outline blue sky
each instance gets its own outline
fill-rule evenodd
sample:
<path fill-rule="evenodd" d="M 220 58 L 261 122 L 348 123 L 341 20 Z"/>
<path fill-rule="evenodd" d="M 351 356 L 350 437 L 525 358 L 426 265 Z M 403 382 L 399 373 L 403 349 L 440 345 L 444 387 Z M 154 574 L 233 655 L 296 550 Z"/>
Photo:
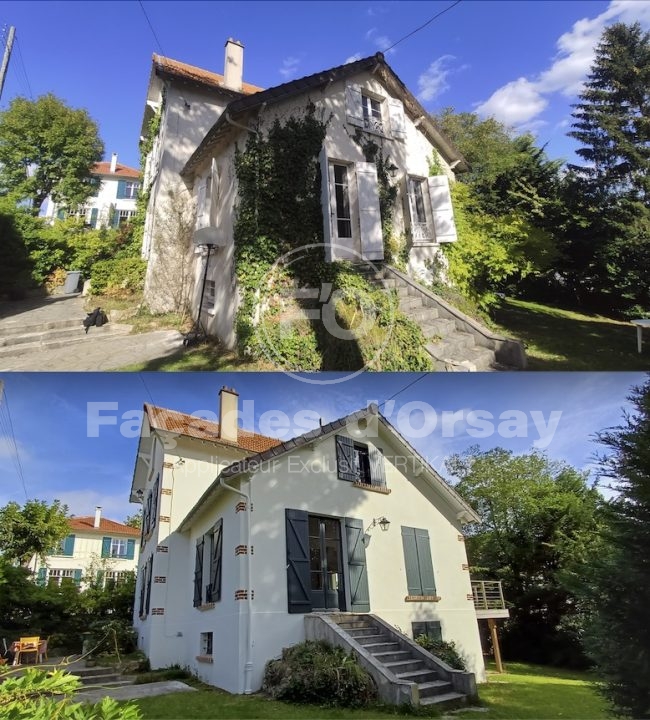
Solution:
<path fill-rule="evenodd" d="M 572 103 L 590 66 L 594 47 L 603 28 L 614 21 L 639 22 L 650 29 L 650 3 L 643 0 L 561 0 L 503 1 L 465 0 L 386 55 L 395 71 L 431 112 L 447 106 L 494 116 L 512 126 L 534 130 L 552 157 L 572 158 L 573 142 L 565 137 Z M 224 42 L 231 35 L 245 43 L 244 76 L 248 82 L 267 87 L 385 49 L 449 5 L 452 1 L 437 2 L 143 2 L 164 54 L 218 72 L 223 72 Z M 86 107 L 99 125 L 108 158 L 114 150 L 125 164 L 138 167 L 138 141 L 152 53 L 160 51 L 138 2 L 4 2 L 0 8 L 0 25 L 17 27 L 18 44 L 12 58 L 0 110 L 16 95 L 55 93 L 73 106 Z"/>
<path fill-rule="evenodd" d="M 547 422 L 552 412 L 562 412 L 554 434 L 542 433 L 548 456 L 593 471 L 595 455 L 605 450 L 594 441 L 594 433 L 620 423 L 630 389 L 645 380 L 642 373 L 573 373 L 431 374 L 402 392 L 419 374 L 368 373 L 342 383 L 324 386 L 305 383 L 282 374 L 168 373 L 120 374 L 13 373 L 2 376 L 28 496 L 50 500 L 58 498 L 67 503 L 72 514 L 89 514 L 100 504 L 108 517 L 120 520 L 140 507 L 127 503 L 138 439 L 124 436 L 123 413 L 141 410 L 144 401 L 194 414 L 204 410 L 218 412 L 218 390 L 225 384 L 240 392 L 240 401 L 254 400 L 254 411 L 244 425 L 259 432 L 261 415 L 271 410 L 285 411 L 292 423 L 287 437 L 305 431 L 295 413 L 308 410 L 328 422 L 377 401 L 381 402 L 399 392 L 392 407 L 383 406 L 392 424 L 399 424 L 399 410 L 410 410 L 409 426 L 403 427 L 408 440 L 444 475 L 444 457 L 477 444 L 484 450 L 500 445 L 517 453 L 532 450 L 541 437 L 532 420 L 532 411 L 541 412 Z M 0 507 L 11 499 L 23 503 L 26 497 L 13 462 L 11 441 L 0 432 Z M 96 437 L 88 437 L 88 403 L 118 403 L 116 411 L 102 411 L 102 416 L 114 415 L 117 424 L 99 426 Z M 499 416 L 506 411 L 526 413 L 525 437 L 505 437 L 499 431 Z M 469 411 L 491 412 L 496 432 L 478 439 Z M 443 420 L 453 412 L 459 413 L 453 434 Z M 424 422 L 431 426 L 434 415 L 438 425 L 425 435 Z M 0 406 L 0 420 L 6 419 L 7 404 Z M 427 403 L 428 408 L 408 403 Z"/>

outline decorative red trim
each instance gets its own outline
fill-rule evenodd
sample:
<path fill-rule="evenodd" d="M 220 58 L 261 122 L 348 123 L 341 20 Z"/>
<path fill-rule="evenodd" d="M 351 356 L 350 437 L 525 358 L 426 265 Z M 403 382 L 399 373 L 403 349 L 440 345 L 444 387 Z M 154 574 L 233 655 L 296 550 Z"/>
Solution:
<path fill-rule="evenodd" d="M 167 553 L 168 553 L 168 546 L 164 545 L 158 545 L 156 548 L 156 552 Z"/>
<path fill-rule="evenodd" d="M 153 608 L 151 611 L 151 615 L 164 615 L 165 613 L 165 609 L 163 608 Z"/>
<path fill-rule="evenodd" d="M 166 576 L 154 576 L 154 583 L 166 583 Z"/>

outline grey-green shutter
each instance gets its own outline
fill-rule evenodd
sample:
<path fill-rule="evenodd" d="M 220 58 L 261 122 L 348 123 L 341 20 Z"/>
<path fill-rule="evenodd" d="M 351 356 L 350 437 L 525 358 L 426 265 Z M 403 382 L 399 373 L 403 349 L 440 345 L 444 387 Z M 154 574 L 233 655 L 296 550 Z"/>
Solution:
<path fill-rule="evenodd" d="M 144 614 L 145 596 L 146 592 L 147 570 L 148 566 L 146 562 L 141 568 L 139 573 L 140 577 L 140 587 L 139 610 L 139 615 L 141 618 Z"/>
<path fill-rule="evenodd" d="M 111 546 L 111 537 L 103 537 L 102 542 L 101 557 L 106 558 L 110 556 Z"/>
<path fill-rule="evenodd" d="M 373 486 L 386 487 L 385 464 L 383 453 L 379 448 L 369 445 L 369 459 L 370 465 L 371 483 Z"/>
<path fill-rule="evenodd" d="M 126 181 L 124 180 L 119 180 L 118 183 L 116 198 L 119 199 L 124 199 L 126 196 Z"/>
<path fill-rule="evenodd" d="M 46 582 L 47 571 L 46 567 L 41 567 L 38 571 L 37 580 L 37 584 L 41 586 L 44 586 Z"/>
<path fill-rule="evenodd" d="M 203 564 L 204 536 L 201 536 L 196 545 L 194 577 L 194 584 L 193 603 L 194 607 L 199 607 L 202 603 Z"/>
<path fill-rule="evenodd" d="M 63 543 L 63 549 L 62 554 L 65 556 L 73 556 L 74 550 L 75 539 L 75 535 L 71 534 L 66 537 Z"/>
<path fill-rule="evenodd" d="M 128 539 L 127 542 L 127 546 L 126 559 L 134 559 L 135 544 L 135 540 L 133 539 Z"/>
<path fill-rule="evenodd" d="M 82 576 L 82 569 L 75 569 L 74 571 L 73 578 L 74 582 L 76 585 L 80 585 Z"/>
<path fill-rule="evenodd" d="M 342 435 L 335 436 L 336 445 L 337 471 L 339 479 L 353 482 L 357 479 L 355 470 L 354 451 L 354 443 L 352 439 Z"/>
<path fill-rule="evenodd" d="M 156 526 L 158 514 L 158 505 L 159 489 L 160 475 L 158 474 L 152 490 L 152 503 L 151 510 L 152 508 L 151 527 L 152 531 Z"/>
<path fill-rule="evenodd" d="M 90 219 L 90 223 L 89 223 L 91 228 L 95 228 L 97 224 L 98 214 L 98 208 L 92 208 L 91 211 Z"/>
<path fill-rule="evenodd" d="M 370 612 L 370 604 L 365 547 L 363 540 L 364 532 L 362 519 L 345 518 L 345 527 L 347 546 L 348 572 L 349 577 L 351 612 Z"/>
<path fill-rule="evenodd" d="M 424 529 L 415 529 L 415 533 L 418 555 L 418 560 L 422 590 L 422 595 L 435 595 L 436 591 L 431 552 L 428 530 Z"/>
<path fill-rule="evenodd" d="M 306 613 L 311 612 L 312 608 L 310 585 L 309 553 L 308 515 L 305 511 L 286 509 L 285 513 L 287 568 L 288 613 Z"/>
<path fill-rule="evenodd" d="M 150 608 L 150 599 L 152 578 L 153 564 L 153 553 L 149 559 L 148 565 L 147 576 L 147 586 L 145 602 L 145 612 L 148 616 Z"/>
<path fill-rule="evenodd" d="M 223 544 L 222 540 L 223 520 L 219 519 L 214 528 L 212 535 L 212 539 L 210 563 L 210 581 L 207 587 L 206 600 L 209 602 L 218 602 L 221 598 L 222 570 L 222 550 Z"/>
<path fill-rule="evenodd" d="M 416 542 L 415 529 L 403 526 L 401 530 L 404 554 L 405 566 L 407 581 L 408 595 L 423 595 L 419 569 L 417 546 Z"/>

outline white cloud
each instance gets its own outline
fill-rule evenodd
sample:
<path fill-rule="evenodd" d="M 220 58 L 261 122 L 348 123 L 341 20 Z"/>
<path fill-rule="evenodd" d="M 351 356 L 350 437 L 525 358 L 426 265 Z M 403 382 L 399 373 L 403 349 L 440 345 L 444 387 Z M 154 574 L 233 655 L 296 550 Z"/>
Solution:
<path fill-rule="evenodd" d="M 365 35 L 365 39 L 372 42 L 381 52 L 386 52 L 386 54 L 391 55 L 395 53 L 396 49 L 389 49 L 394 42 L 386 35 L 377 35 L 378 29 L 374 27 L 368 30 Z"/>
<path fill-rule="evenodd" d="M 418 78 L 418 99 L 424 101 L 430 101 L 447 90 L 449 86 L 447 79 L 452 70 L 449 63 L 456 58 L 451 55 L 443 55 L 432 63 Z"/>
<path fill-rule="evenodd" d="M 358 52 L 347 58 L 344 62 L 344 64 L 348 64 L 360 60 L 362 56 L 360 52 Z"/>
<path fill-rule="evenodd" d="M 650 2 L 640 2 L 636 0 L 613 0 L 604 12 L 593 18 L 584 18 L 575 22 L 571 30 L 561 35 L 556 44 L 558 51 L 551 65 L 533 79 L 521 78 L 510 82 L 498 89 L 485 101 L 478 104 L 476 111 L 482 116 L 492 116 L 505 124 L 520 129 L 545 110 L 548 104 L 547 96 L 558 92 L 567 97 L 575 97 L 580 93 L 585 79 L 593 63 L 596 48 L 604 28 L 614 22 L 620 21 L 629 23 L 639 21 L 644 27 L 650 27 Z"/>
<path fill-rule="evenodd" d="M 289 56 L 283 60 L 282 67 L 278 70 L 285 80 L 289 79 L 297 74 L 299 63 L 300 65 L 300 59 L 293 56 Z"/>

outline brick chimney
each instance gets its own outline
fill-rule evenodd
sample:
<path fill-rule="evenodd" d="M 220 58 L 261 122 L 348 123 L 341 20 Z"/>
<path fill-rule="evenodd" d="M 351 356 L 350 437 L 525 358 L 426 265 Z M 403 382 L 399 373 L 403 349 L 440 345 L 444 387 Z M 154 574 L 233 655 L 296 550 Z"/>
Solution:
<path fill-rule="evenodd" d="M 117 160 L 118 158 L 117 153 L 112 153 L 111 161 L 110 166 L 110 172 L 115 174 L 117 165 Z"/>
<path fill-rule="evenodd" d="M 228 442 L 236 443 L 238 436 L 238 394 L 234 389 L 223 386 L 219 392 L 220 400 L 219 430 L 220 438 Z"/>
<path fill-rule="evenodd" d="M 101 506 L 97 506 L 96 508 L 94 520 L 94 528 L 98 528 L 100 527 L 101 515 L 101 510 L 102 510 Z"/>
<path fill-rule="evenodd" d="M 244 48 L 243 44 L 239 41 L 229 38 L 225 45 L 224 78 L 224 86 L 229 89 L 241 92 L 243 80 L 243 54 Z"/>

